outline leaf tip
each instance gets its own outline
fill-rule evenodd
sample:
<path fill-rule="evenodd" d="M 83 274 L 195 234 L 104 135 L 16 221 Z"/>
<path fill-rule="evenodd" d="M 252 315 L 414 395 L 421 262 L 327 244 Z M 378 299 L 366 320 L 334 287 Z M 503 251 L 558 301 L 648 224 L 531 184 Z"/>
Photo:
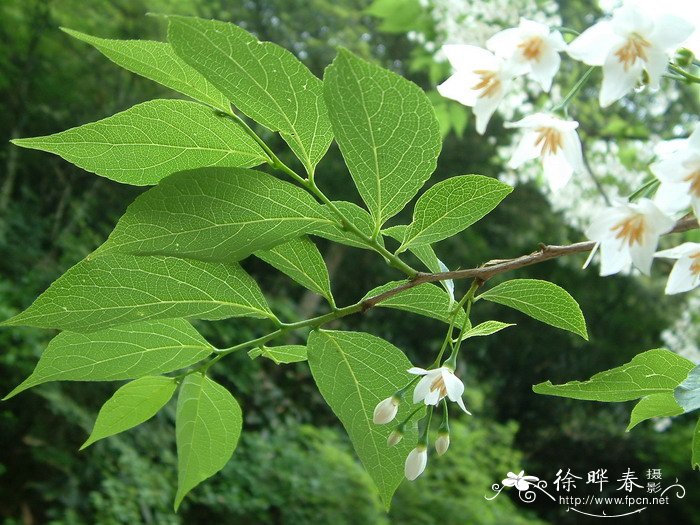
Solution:
<path fill-rule="evenodd" d="M 534 393 L 543 394 L 545 393 L 547 389 L 553 387 L 553 385 L 549 380 L 532 386 L 532 390 Z"/>

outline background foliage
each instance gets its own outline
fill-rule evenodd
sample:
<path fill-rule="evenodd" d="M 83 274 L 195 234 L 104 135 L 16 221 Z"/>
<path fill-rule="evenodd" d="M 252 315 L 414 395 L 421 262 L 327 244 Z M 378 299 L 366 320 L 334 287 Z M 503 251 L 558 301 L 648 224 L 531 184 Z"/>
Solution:
<path fill-rule="evenodd" d="M 559 506 L 526 507 L 502 496 L 489 503 L 482 496 L 511 469 L 551 479 L 560 467 L 580 473 L 602 465 L 614 472 L 662 468 L 667 479 L 677 477 L 689 490 L 685 499 L 663 510 L 663 520 L 697 524 L 697 475 L 687 467 L 693 418 L 681 418 L 660 432 L 651 421 L 624 435 L 630 408 L 533 395 L 530 386 L 548 379 L 560 383 L 624 363 L 639 351 L 661 346 L 660 334 L 679 314 L 680 302 L 662 295 L 662 283 L 622 277 L 604 280 L 579 270 L 579 259 L 521 270 L 516 277 L 545 278 L 565 287 L 579 302 L 588 320 L 590 344 L 564 332 L 541 328 L 524 316 L 484 301 L 476 315 L 519 324 L 492 337 L 471 339 L 465 352 L 468 405 L 477 416 L 453 421 L 451 453 L 438 459 L 420 480 L 402 485 L 387 516 L 340 427 L 316 390 L 306 364 L 280 365 L 242 355 L 231 356 L 217 367 L 217 380 L 236 392 L 245 414 L 243 441 L 223 473 L 201 486 L 174 516 L 170 508 L 175 483 L 174 404 L 142 427 L 79 451 L 99 407 L 119 385 L 50 384 L 0 405 L 0 516 L 5 523 L 106 524 L 131 523 L 324 523 L 431 524 L 567 523 L 570 519 Z M 116 113 L 145 100 L 174 95 L 113 65 L 94 49 L 60 32 L 59 25 L 110 38 L 161 38 L 165 27 L 159 18 L 142 16 L 147 12 L 193 15 L 232 21 L 295 52 L 317 75 L 332 60 L 337 44 L 383 63 L 429 89 L 439 75 L 397 24 L 395 33 L 366 11 L 370 1 L 251 0 L 239 3 L 222 0 L 10 0 L 0 5 L 0 319 L 16 314 L 65 270 L 98 246 L 139 190 L 87 174 L 56 157 L 11 147 L 9 138 L 48 134 Z M 580 239 L 533 184 L 523 184 L 484 222 L 439 246 L 447 267 L 470 267 L 489 259 L 529 252 L 541 241 L 559 244 Z M 450 107 L 449 115 L 461 124 L 447 136 L 433 182 L 462 173 L 498 174 L 505 161 L 496 153 L 509 136 L 496 125 L 491 139 L 477 136 L 464 108 Z M 351 317 L 334 327 L 369 331 L 405 350 L 413 363 L 423 364 L 442 337 L 440 323 L 382 308 L 365 315 Z M 396 277 L 370 254 L 353 248 L 320 245 L 335 281 L 334 295 L 340 305 L 357 300 L 357 294 Z M 0 331 L 0 392 L 7 393 L 29 374 L 50 336 L 36 330 L 16 329 Z M 291 285 L 261 261 L 249 260 L 244 264 L 264 288 L 275 310 L 309 316 L 319 307 L 318 297 Z M 320 185 L 344 200 L 360 202 L 334 148 L 318 167 Z M 215 344 L 226 346 L 254 336 L 248 320 L 196 326 Z M 587 2 L 562 2 L 564 15 L 575 23 L 586 15 Z M 597 102 L 580 103 L 591 129 L 596 129 Z M 639 524 L 660 522 L 651 509 L 638 517 Z M 605 129 L 612 138 L 632 132 L 625 126 Z M 634 132 L 650 133 L 648 129 L 633 120 Z"/>

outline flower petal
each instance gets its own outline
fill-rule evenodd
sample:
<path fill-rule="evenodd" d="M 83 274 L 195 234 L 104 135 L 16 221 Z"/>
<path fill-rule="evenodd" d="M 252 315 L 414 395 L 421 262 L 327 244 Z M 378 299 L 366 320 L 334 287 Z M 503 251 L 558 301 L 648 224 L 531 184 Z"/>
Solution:
<path fill-rule="evenodd" d="M 454 100 L 466 106 L 472 107 L 477 103 L 479 92 L 471 88 L 479 82 L 478 76 L 471 72 L 461 71 L 455 73 L 442 83 L 437 86 L 437 90 L 441 96 Z"/>
<path fill-rule="evenodd" d="M 669 59 L 667 52 L 660 48 L 656 47 L 651 47 L 647 52 L 646 69 L 649 75 L 649 80 L 650 86 L 655 88 L 658 87 L 663 74 L 665 73 Z"/>
<path fill-rule="evenodd" d="M 654 28 L 648 38 L 654 45 L 664 50 L 673 51 L 683 43 L 693 32 L 695 28 L 688 20 L 669 14 L 665 14 L 658 17 L 654 20 Z"/>
<path fill-rule="evenodd" d="M 429 374 L 429 371 L 425 369 L 418 367 L 410 367 L 412 368 L 408 369 L 408 373 L 416 375 L 425 375 Z"/>
<path fill-rule="evenodd" d="M 413 403 L 417 403 L 424 400 L 430 391 L 431 380 L 428 376 L 424 376 L 418 383 L 415 388 L 413 395 Z"/>
<path fill-rule="evenodd" d="M 453 68 L 458 71 L 471 71 L 483 69 L 489 70 L 493 70 L 497 69 L 498 60 L 493 53 L 483 48 L 471 45 L 448 45 L 443 45 L 442 50 Z"/>
<path fill-rule="evenodd" d="M 466 413 L 469 415 L 473 415 L 471 413 L 466 407 L 462 398 L 463 397 L 459 397 L 456 401 L 456 402 L 461 409 Z"/>
<path fill-rule="evenodd" d="M 689 257 L 683 257 L 675 264 L 669 276 L 665 291 L 666 294 L 676 294 L 686 292 L 695 288 L 700 284 L 700 275 L 693 273 L 692 268 L 694 260 Z"/>
<path fill-rule="evenodd" d="M 627 269 L 631 265 L 632 261 L 629 251 L 618 241 L 613 240 L 608 242 L 602 241 L 600 246 L 601 258 L 600 276 L 606 276 L 614 274 Z"/>
<path fill-rule="evenodd" d="M 456 376 L 452 372 L 446 371 L 441 375 L 443 380 L 447 391 L 447 397 L 452 401 L 456 401 L 461 397 L 464 392 L 465 387 L 462 381 Z"/>
<path fill-rule="evenodd" d="M 560 54 L 551 47 L 541 54 L 540 59 L 531 63 L 531 75 L 540 85 L 545 92 L 549 92 L 550 91 L 553 78 L 559 69 L 561 61 Z"/>
<path fill-rule="evenodd" d="M 556 192 L 562 189 L 570 180 L 573 173 L 573 169 L 568 160 L 560 151 L 556 154 L 552 154 L 544 156 L 543 161 L 543 168 L 545 177 L 549 184 L 552 191 Z"/>
<path fill-rule="evenodd" d="M 632 261 L 635 267 L 641 271 L 644 275 L 649 275 L 657 246 L 659 237 L 652 232 L 647 232 L 642 242 L 633 244 L 629 250 Z"/>
<path fill-rule="evenodd" d="M 634 64 L 628 68 L 623 65 L 615 54 L 611 53 L 605 61 L 603 65 L 603 81 L 599 96 L 599 104 L 604 108 L 625 96 L 628 92 L 632 91 L 641 77 L 643 67 L 641 60 L 636 60 Z"/>
<path fill-rule="evenodd" d="M 664 258 L 679 259 L 683 257 L 688 257 L 696 253 L 700 253 L 700 243 L 690 242 L 685 242 L 680 245 L 670 249 L 659 251 L 654 255 L 659 258 Z"/>
<path fill-rule="evenodd" d="M 489 122 L 491 117 L 497 108 L 503 97 L 503 85 L 497 92 L 487 97 L 479 97 L 473 107 L 473 112 L 476 118 L 476 129 L 478 133 L 483 135 Z"/>
<path fill-rule="evenodd" d="M 538 139 L 538 134 L 529 130 L 523 135 L 515 149 L 508 164 L 510 168 L 516 169 L 529 160 L 536 158 L 539 156 L 541 149 L 536 143 Z"/>
<path fill-rule="evenodd" d="M 602 21 L 585 30 L 573 41 L 568 45 L 567 50 L 568 54 L 573 58 L 590 65 L 601 66 L 603 65 L 612 47 L 622 39 L 614 34 L 610 21 Z"/>

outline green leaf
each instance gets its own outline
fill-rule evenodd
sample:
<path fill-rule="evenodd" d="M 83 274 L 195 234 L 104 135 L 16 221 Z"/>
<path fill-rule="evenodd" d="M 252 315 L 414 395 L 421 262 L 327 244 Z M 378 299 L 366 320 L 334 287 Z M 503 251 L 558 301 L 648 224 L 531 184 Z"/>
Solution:
<path fill-rule="evenodd" d="M 676 387 L 674 392 L 675 400 L 682 408 L 684 412 L 689 412 L 700 408 L 700 364 L 690 371 L 681 384 Z"/>
<path fill-rule="evenodd" d="M 240 407 L 229 391 L 204 375 L 196 373 L 189 375 L 183 380 L 178 398 L 176 417 L 176 438 L 178 458 L 178 488 L 174 504 L 175 511 L 187 493 L 197 485 L 222 469 L 231 457 L 236 447 L 242 429 L 242 415 Z"/>
<path fill-rule="evenodd" d="M 374 220 L 376 231 L 389 218 L 400 212 L 416 194 L 434 171 L 441 146 L 440 131 L 432 106 L 425 94 L 418 86 L 396 74 L 364 61 L 346 50 L 341 49 L 336 59 L 326 70 L 324 81 L 324 94 L 335 136 L 350 172 L 362 198 L 367 205 Z"/>
<path fill-rule="evenodd" d="M 112 397 L 105 402 L 98 415 L 92 431 L 89 437 L 79 450 L 82 450 L 99 440 L 119 433 L 134 427 L 146 421 L 155 415 L 171 398 L 177 387 L 177 383 L 174 378 L 159 376 L 146 376 L 130 382 L 118 389 Z"/>
<path fill-rule="evenodd" d="M 691 466 L 693 469 L 698 468 L 700 471 L 700 417 L 694 431 L 692 443 L 692 453 Z"/>
<path fill-rule="evenodd" d="M 214 320 L 243 316 L 275 319 L 259 288 L 253 279 L 236 264 L 211 263 L 168 257 L 142 257 L 130 255 L 115 254 L 82 260 L 53 283 L 28 309 L 3 323 L 12 326 L 20 325 L 67 330 L 84 333 L 94 332 L 109 327 L 139 321 L 185 317 Z"/>
<path fill-rule="evenodd" d="M 649 395 L 641 398 L 632 410 L 629 424 L 626 430 L 627 432 L 643 421 L 657 417 L 666 417 L 675 416 L 683 413 L 683 409 L 677 404 L 672 393 L 668 392 L 663 392 Z"/>
<path fill-rule="evenodd" d="M 302 345 L 283 345 L 283 346 L 256 348 L 248 352 L 248 354 L 252 359 L 260 356 L 265 357 L 273 361 L 277 364 L 287 364 L 305 361 L 307 360 L 307 347 Z"/>
<path fill-rule="evenodd" d="M 326 298 L 330 303 L 334 305 L 328 271 L 324 259 L 315 244 L 306 237 L 301 237 L 291 240 L 267 250 L 255 252 L 256 256 L 287 275 L 295 281 L 310 290 Z"/>
<path fill-rule="evenodd" d="M 252 119 L 273 131 L 278 131 L 304 165 L 308 173 L 312 173 L 332 142 L 332 133 L 322 94 L 322 83 L 289 51 L 270 42 L 261 42 L 241 28 L 229 23 L 185 17 L 170 16 L 168 38 L 175 51 L 184 61 L 197 70 L 234 103 L 238 109 Z"/>
<path fill-rule="evenodd" d="M 513 308 L 535 319 L 555 327 L 570 331 L 588 340 L 585 320 L 578 304 L 575 300 L 567 291 L 551 282 L 533 279 L 515 279 L 502 283 L 479 295 L 477 299 L 483 299 Z"/>
<path fill-rule="evenodd" d="M 387 438 L 394 425 L 375 425 L 372 420 L 376 404 L 405 386 L 410 379 L 407 371 L 411 364 L 402 351 L 384 340 L 366 333 L 322 330 L 311 332 L 308 342 L 308 356 L 310 368 L 315 381 L 323 397 L 344 426 L 363 465 L 374 481 L 387 510 L 394 492 L 404 477 L 404 464 L 407 454 L 415 445 L 417 438 L 416 425 L 409 425 L 402 441 L 394 447 L 387 447 Z M 408 416 L 412 409 L 411 403 L 405 402 L 400 405 L 396 421 L 401 421 Z M 422 417 L 423 409 L 416 414 L 416 419 Z"/>
<path fill-rule="evenodd" d="M 302 189 L 263 172 L 243 169 L 204 168 L 175 174 L 137 198 L 129 207 L 108 239 L 95 253 L 100 255 L 113 252 L 155 255 L 172 255 L 208 261 L 230 262 L 240 260 L 258 250 L 270 248 L 332 222 L 324 208 Z"/>
<path fill-rule="evenodd" d="M 429 244 L 448 238 L 464 230 L 489 213 L 512 191 L 512 187 L 493 178 L 476 175 L 464 175 L 442 181 L 429 188 L 417 201 L 413 215 L 413 221 L 409 226 L 399 252 L 405 251 L 408 247 Z"/>
<path fill-rule="evenodd" d="M 325 224 L 321 224 L 311 232 L 314 235 L 342 244 L 358 248 L 367 249 L 372 249 L 362 239 L 350 231 L 342 229 L 336 221 Z M 334 201 L 333 203 L 342 213 L 345 217 L 363 233 L 369 237 L 373 236 L 374 230 L 374 224 L 372 218 L 367 211 L 353 203 L 342 201 Z M 327 214 L 331 215 L 331 211 L 327 210 Z"/>
<path fill-rule="evenodd" d="M 465 332 L 462 336 L 463 340 L 473 337 L 488 336 L 511 326 L 515 326 L 515 324 L 507 323 L 502 323 L 504 322 L 490 320 L 473 327 Z"/>
<path fill-rule="evenodd" d="M 53 381 L 102 381 L 131 379 L 170 372 L 190 366 L 211 354 L 214 349 L 185 319 L 170 319 L 157 321 L 147 321 L 120 326 L 86 334 L 63 332 L 50 341 L 32 374 L 4 398 L 10 398 L 25 390 L 41 384 Z"/>
<path fill-rule="evenodd" d="M 415 245 L 408 247 L 409 251 L 415 255 L 426 267 L 430 272 L 437 273 L 443 271 L 439 260 L 433 248 L 428 244 L 415 246 Z M 408 225 L 399 225 L 383 229 L 382 234 L 390 237 L 402 244 L 409 227 Z"/>
<path fill-rule="evenodd" d="M 449 324 L 452 320 L 453 310 L 456 306 L 446 291 L 431 283 L 424 283 L 403 291 L 377 304 L 376 307 L 397 309 L 414 313 L 439 320 Z M 387 283 L 368 292 L 362 299 L 365 300 L 407 283 L 407 281 L 396 281 Z M 456 326 L 461 327 L 465 320 L 465 310 L 460 310 L 456 317 Z"/>
<path fill-rule="evenodd" d="M 655 349 L 638 354 L 629 362 L 619 367 L 598 373 L 586 381 L 573 381 L 560 385 L 554 385 L 549 381 L 535 385 L 533 389 L 534 393 L 586 400 L 613 402 L 627 401 L 654 394 L 669 393 L 683 381 L 693 367 L 693 363 L 677 354 L 665 349 Z"/>
<path fill-rule="evenodd" d="M 51 152 L 84 169 L 115 181 L 133 185 L 152 185 L 174 172 L 205 166 L 238 167 L 251 167 L 266 162 L 267 157 L 258 144 L 235 122 L 198 103 L 180 100 L 152 100 L 138 105 L 108 118 L 47 136 L 12 140 L 17 146 Z"/>
<path fill-rule="evenodd" d="M 223 111 L 227 113 L 231 111 L 231 105 L 224 95 L 220 92 L 197 71 L 179 58 L 168 43 L 143 40 L 119 40 L 99 38 L 66 28 L 60 28 L 66 33 L 93 46 L 114 63 L 132 72 L 154 81 L 201 102 Z"/>

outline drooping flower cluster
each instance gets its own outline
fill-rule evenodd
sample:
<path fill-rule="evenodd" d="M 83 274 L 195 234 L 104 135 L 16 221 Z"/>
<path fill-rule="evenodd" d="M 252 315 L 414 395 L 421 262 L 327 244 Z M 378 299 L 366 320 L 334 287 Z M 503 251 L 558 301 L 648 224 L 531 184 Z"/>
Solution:
<path fill-rule="evenodd" d="M 652 16 L 630 1 L 613 12 L 611 17 L 597 22 L 567 44 L 558 30 L 528 19 L 521 19 L 519 26 L 500 31 L 485 42 L 485 49 L 471 45 L 447 45 L 442 48 L 453 69 L 453 74 L 437 88 L 442 95 L 471 107 L 476 118 L 476 130 L 483 135 L 491 117 L 512 86 L 516 77 L 529 76 L 545 91 L 549 91 L 560 64 L 562 52 L 589 65 L 602 67 L 603 81 L 599 93 L 600 107 L 606 107 L 621 99 L 642 83 L 656 88 L 667 71 L 684 73 L 670 58 L 696 29 L 684 17 L 670 14 Z M 688 139 L 664 145 L 650 169 L 657 178 L 658 191 L 651 185 L 638 201 L 622 202 L 608 207 L 595 217 L 585 232 L 601 252 L 601 275 L 611 275 L 634 267 L 649 275 L 660 237 L 673 229 L 677 221 L 690 209 L 697 217 L 700 207 L 700 126 Z M 577 122 L 566 117 L 566 106 L 591 72 L 588 72 L 557 107 L 526 116 L 517 122 L 505 123 L 506 127 L 521 129 L 522 134 L 507 166 L 516 170 L 530 160 L 538 158 L 542 161 L 544 175 L 553 191 L 562 189 L 574 174 L 586 172 Z M 687 291 L 700 285 L 700 257 L 697 244 L 687 243 L 679 247 L 659 252 L 655 256 L 677 259 L 666 289 L 669 294 Z"/>
<path fill-rule="evenodd" d="M 416 367 L 409 368 L 408 372 L 421 377 L 414 389 L 412 397 L 413 404 L 423 404 L 430 407 L 436 406 L 445 399 L 456 402 L 463 411 L 470 414 L 465 405 L 462 396 L 465 387 L 463 383 L 454 373 L 452 367 L 444 366 L 428 370 Z M 430 418 L 429 417 L 417 444 L 408 455 L 405 462 L 405 477 L 409 480 L 414 480 L 423 473 L 427 465 L 428 455 L 428 435 Z M 373 423 L 382 425 L 392 422 L 396 417 L 403 393 L 415 380 L 409 383 L 405 388 L 378 403 L 374 409 Z M 442 455 L 448 450 L 450 442 L 446 411 L 443 415 L 443 423 L 438 432 L 435 444 L 435 449 L 438 455 Z M 400 423 L 389 435 L 387 439 L 388 446 L 394 446 L 402 440 L 405 428 L 411 415 L 406 420 Z"/>

